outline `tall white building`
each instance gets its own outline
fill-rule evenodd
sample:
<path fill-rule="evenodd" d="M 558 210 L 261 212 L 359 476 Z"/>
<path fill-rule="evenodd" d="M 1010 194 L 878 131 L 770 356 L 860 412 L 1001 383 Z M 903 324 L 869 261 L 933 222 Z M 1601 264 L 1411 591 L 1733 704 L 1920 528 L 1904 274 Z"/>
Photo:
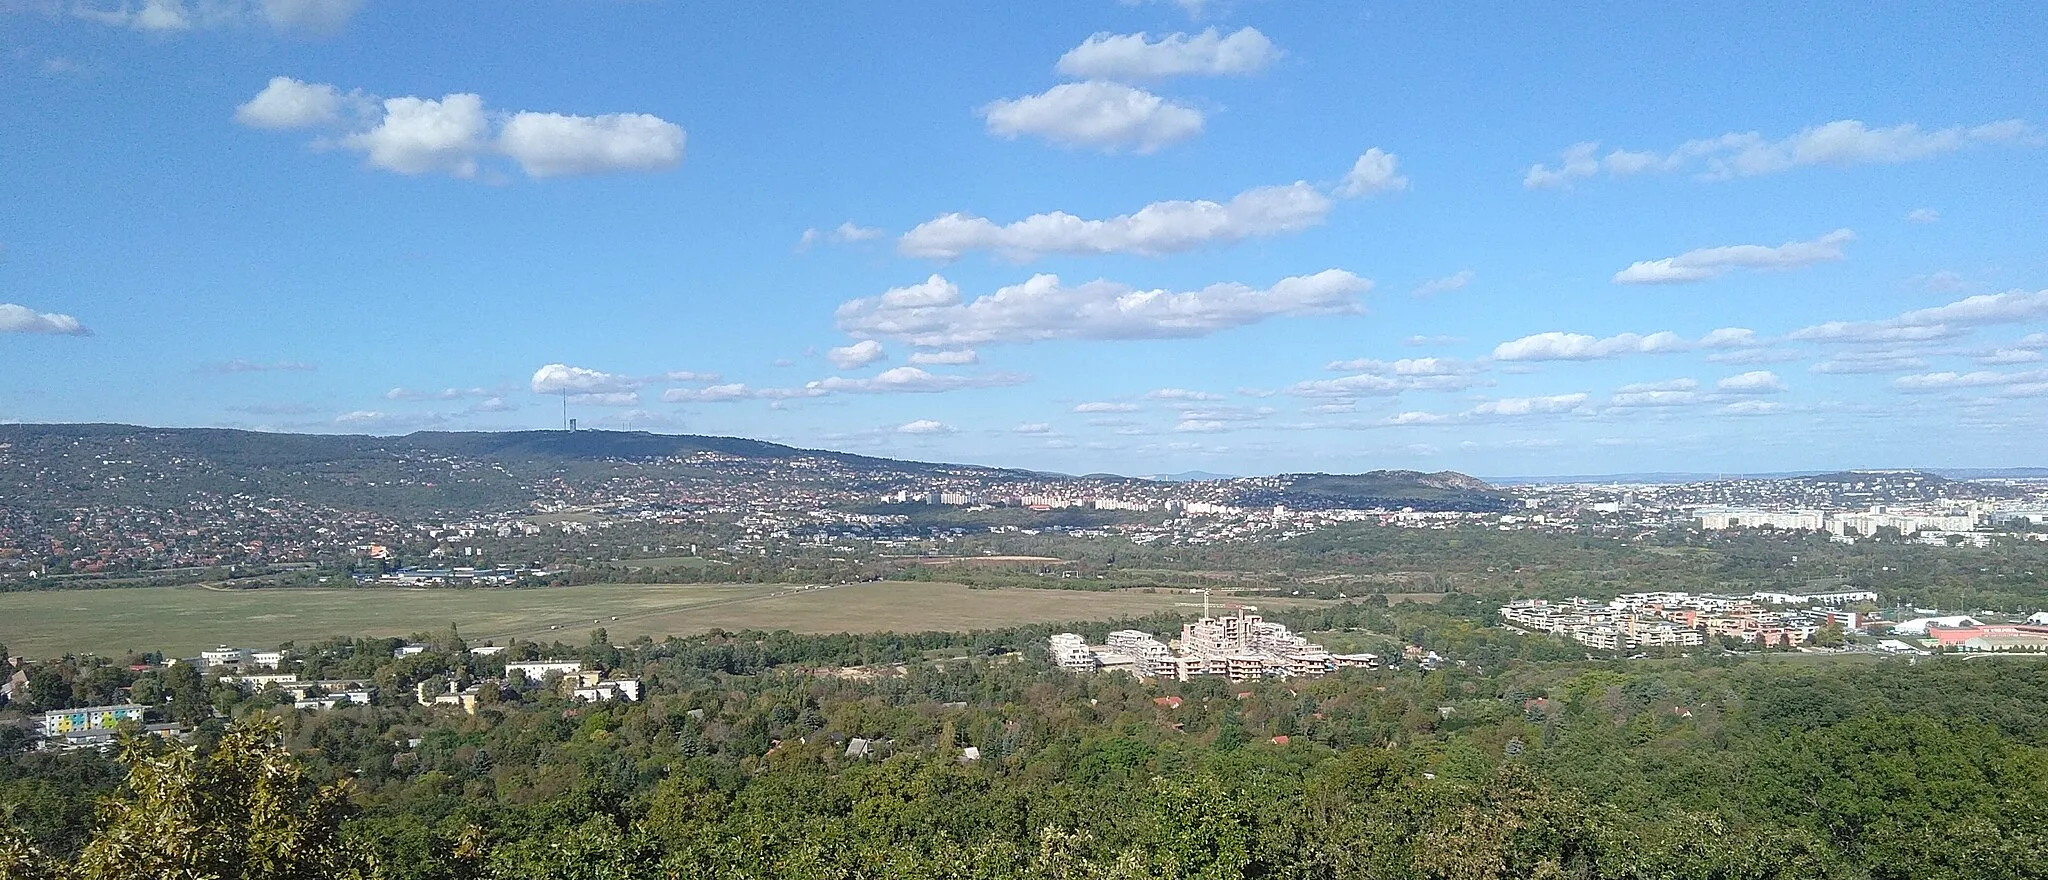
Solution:
<path fill-rule="evenodd" d="M 1071 671 L 1090 671 L 1096 668 L 1096 658 L 1083 637 L 1074 633 L 1060 633 L 1051 636 L 1049 640 L 1050 653 L 1055 664 L 1061 668 Z"/>

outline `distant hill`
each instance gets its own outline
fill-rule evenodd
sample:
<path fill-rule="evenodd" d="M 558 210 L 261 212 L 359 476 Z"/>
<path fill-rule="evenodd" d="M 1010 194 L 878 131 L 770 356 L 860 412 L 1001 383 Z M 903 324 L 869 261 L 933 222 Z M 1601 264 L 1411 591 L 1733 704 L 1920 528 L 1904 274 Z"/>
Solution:
<path fill-rule="evenodd" d="M 737 438 L 610 431 L 422 432 L 401 436 L 287 434 L 204 428 L 160 428 L 105 424 L 0 425 L 0 457 L 16 466 L 0 469 L 0 500 L 63 507 L 87 498 L 97 503 L 152 507 L 208 494 L 283 497 L 317 505 L 400 514 L 518 509 L 532 501 L 537 481 L 560 478 L 590 485 L 614 477 L 663 477 L 718 482 L 745 478 L 713 468 L 685 466 L 682 457 L 711 451 L 748 463 L 805 458 L 831 465 L 846 488 L 941 476 L 1029 479 L 1031 472 L 883 459 Z"/>
<path fill-rule="evenodd" d="M 1278 505 L 1307 510 L 1350 508 L 1354 509 L 1415 507 L 1419 509 L 1481 512 L 1503 510 L 1517 505 L 1514 499 L 1484 481 L 1461 473 L 1447 471 L 1431 473 L 1405 470 L 1381 470 L 1358 474 L 1287 474 L 1251 482 L 1280 484 L 1276 487 L 1257 485 L 1237 493 L 1235 504 L 1252 507 Z"/>

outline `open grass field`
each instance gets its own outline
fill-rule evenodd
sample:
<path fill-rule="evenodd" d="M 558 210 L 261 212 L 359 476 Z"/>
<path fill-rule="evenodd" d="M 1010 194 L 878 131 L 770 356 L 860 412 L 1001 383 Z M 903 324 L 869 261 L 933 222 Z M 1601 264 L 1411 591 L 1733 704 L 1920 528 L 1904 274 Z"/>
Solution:
<path fill-rule="evenodd" d="M 517 590 L 294 589 L 214 590 L 196 586 L 13 593 L 0 594 L 0 643 L 15 654 L 40 657 L 87 651 L 110 655 L 146 649 L 184 657 L 218 644 L 268 648 L 287 641 L 311 641 L 337 635 L 402 636 L 456 624 L 472 644 L 516 638 L 581 642 L 600 625 L 619 643 L 640 636 L 688 635 L 716 628 L 832 632 L 964 630 L 1037 622 L 1103 619 L 1169 610 L 1195 614 L 1185 595 L 1024 589 L 978 590 L 950 584 L 891 582 L 802 591 L 781 585 L 603 585 Z M 1314 604 L 1296 600 L 1266 604 Z"/>

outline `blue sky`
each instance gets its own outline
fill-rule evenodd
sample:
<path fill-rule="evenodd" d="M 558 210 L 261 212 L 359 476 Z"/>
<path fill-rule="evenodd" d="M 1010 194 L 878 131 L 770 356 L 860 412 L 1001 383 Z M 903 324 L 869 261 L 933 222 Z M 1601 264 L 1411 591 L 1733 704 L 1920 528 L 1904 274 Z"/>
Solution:
<path fill-rule="evenodd" d="M 584 425 L 757 437 L 863 453 L 1088 472 L 1452 469 L 1487 475 L 2041 464 L 2048 367 L 2048 6 L 2018 2 L 1873 13 L 1860 4 L 1719 4 L 1712 13 L 1591 4 L 1441 8 L 1443 4 L 1078 0 L 1032 4 L 688 4 L 658 0 L 417 5 L 374 0 L 0 0 L 0 174 L 0 418 L 354 432 L 559 427 L 563 396 Z"/>

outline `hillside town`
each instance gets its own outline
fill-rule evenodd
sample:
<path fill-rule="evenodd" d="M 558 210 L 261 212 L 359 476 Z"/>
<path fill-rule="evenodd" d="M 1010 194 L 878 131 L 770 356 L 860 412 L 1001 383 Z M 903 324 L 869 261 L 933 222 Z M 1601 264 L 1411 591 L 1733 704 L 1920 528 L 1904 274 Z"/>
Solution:
<path fill-rule="evenodd" d="M 1498 609 L 1502 625 L 1519 633 L 1560 635 L 1588 648 L 1614 652 L 1694 648 L 1709 644 L 1788 649 L 1803 646 L 1846 648 L 1850 636 L 1866 637 L 1869 650 L 1896 653 L 1926 653 L 1931 651 L 2048 653 L 2048 612 L 1993 622 L 1931 609 L 1880 611 L 1876 591 L 1845 588 L 1799 593 L 1762 591 L 1743 596 L 1658 592 L 1628 593 L 1603 603 L 1577 598 L 1558 601 L 1523 598 Z"/>
<path fill-rule="evenodd" d="M 1807 476 L 1492 485 L 1458 474 L 1401 471 L 1166 480 L 1053 474 L 856 457 L 719 438 L 672 438 L 618 432 L 534 432 L 535 444 L 591 444 L 585 459 L 470 451 L 417 444 L 406 438 L 326 438 L 291 468 L 275 457 L 240 458 L 261 436 L 104 427 L 16 429 L 0 438 L 0 583 L 141 577 L 231 578 L 317 567 L 380 583 L 538 583 L 570 565 L 657 555 L 727 560 L 823 547 L 840 556 L 870 556 L 969 534 L 1109 537 L 1162 547 L 1282 541 L 1338 527 L 1463 528 L 1621 534 L 1646 530 L 1803 529 L 1842 541 L 1907 540 L 1937 546 L 1987 546 L 2002 538 L 2048 539 L 2048 483 L 2028 478 L 1951 479 L 1913 471 L 1857 471 Z M 708 446 L 664 455 L 607 457 L 612 446 Z"/>

